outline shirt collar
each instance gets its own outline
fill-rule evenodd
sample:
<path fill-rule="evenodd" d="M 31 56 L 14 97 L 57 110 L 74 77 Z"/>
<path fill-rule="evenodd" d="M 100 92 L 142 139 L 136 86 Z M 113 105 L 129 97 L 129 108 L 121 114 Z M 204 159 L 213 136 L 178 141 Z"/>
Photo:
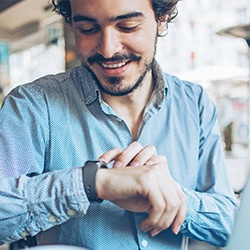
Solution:
<path fill-rule="evenodd" d="M 157 61 L 155 60 L 154 59 L 152 69 L 154 81 L 155 83 L 155 89 L 153 93 L 154 97 L 152 100 L 154 106 L 160 107 L 163 101 L 167 94 L 168 87 L 168 83 L 165 76 L 164 77 L 164 73 L 161 67 Z"/>
<path fill-rule="evenodd" d="M 95 75 L 83 64 L 82 63 L 79 67 L 79 72 L 78 81 L 80 81 L 82 86 L 82 91 L 85 103 L 88 105 L 92 103 L 93 103 L 98 97 L 100 101 L 101 96 L 100 91 L 98 87 L 97 81 L 98 81 Z"/>

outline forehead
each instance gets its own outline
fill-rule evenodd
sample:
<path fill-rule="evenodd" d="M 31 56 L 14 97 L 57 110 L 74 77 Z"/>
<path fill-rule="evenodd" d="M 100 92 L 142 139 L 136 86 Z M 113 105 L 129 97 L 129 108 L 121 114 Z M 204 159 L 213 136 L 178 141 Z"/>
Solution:
<path fill-rule="evenodd" d="M 70 0 L 71 7 L 72 11 L 72 17 L 82 15 L 90 17 L 100 21 L 108 19 L 114 19 L 118 16 L 126 15 L 130 13 L 140 13 L 147 18 L 154 16 L 154 14 L 151 3 L 151 0 Z"/>

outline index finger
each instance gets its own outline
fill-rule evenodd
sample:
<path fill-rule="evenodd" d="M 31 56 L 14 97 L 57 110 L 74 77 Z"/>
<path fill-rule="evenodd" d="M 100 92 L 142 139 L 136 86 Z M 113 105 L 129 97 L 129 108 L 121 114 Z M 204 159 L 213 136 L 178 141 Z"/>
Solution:
<path fill-rule="evenodd" d="M 98 160 L 101 160 L 107 163 L 110 163 L 111 161 L 115 161 L 113 167 L 115 168 L 122 167 L 126 167 L 135 157 L 142 149 L 143 148 L 141 144 L 139 142 L 135 141 L 133 141 L 125 150 L 121 150 L 116 148 L 112 149 L 100 156 Z"/>
<path fill-rule="evenodd" d="M 120 154 L 121 154 L 122 150 L 121 150 L 117 148 L 114 148 L 101 155 L 98 159 L 98 160 L 106 162 L 107 164 L 114 160 L 115 160 L 116 157 Z"/>
<path fill-rule="evenodd" d="M 139 142 L 135 141 L 133 142 L 115 158 L 115 162 L 113 167 L 125 167 L 131 163 L 136 156 L 140 153 L 143 148 L 141 144 Z M 134 163 L 135 166 L 138 163 Z"/>
<path fill-rule="evenodd" d="M 129 164 L 131 166 L 136 166 L 149 165 L 155 164 L 160 161 L 159 160 L 156 156 L 157 156 L 156 148 L 152 145 L 151 144 L 146 146 L 139 152 L 138 153 Z"/>

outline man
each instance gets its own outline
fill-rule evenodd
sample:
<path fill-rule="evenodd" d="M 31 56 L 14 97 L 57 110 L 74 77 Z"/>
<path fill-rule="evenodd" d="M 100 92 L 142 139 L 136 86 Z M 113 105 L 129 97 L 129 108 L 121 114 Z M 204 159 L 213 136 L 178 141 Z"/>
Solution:
<path fill-rule="evenodd" d="M 89 249 L 182 249 L 188 236 L 219 246 L 224 246 L 231 232 L 237 208 L 232 190 L 227 179 L 222 146 L 216 118 L 215 107 L 201 87 L 163 73 L 154 58 L 157 38 L 165 33 L 167 24 L 175 15 L 175 7 L 178 1 L 132 0 L 63 0 L 53 2 L 57 12 L 62 13 L 73 28 L 78 54 L 83 65 L 55 76 L 47 76 L 29 84 L 18 87 L 6 97 L 0 115 L 1 205 L 0 236 L 1 242 L 11 242 L 30 235 L 38 235 L 38 244 L 63 244 L 83 246 Z M 106 162 L 109 168 L 98 168 L 105 163 L 88 163 L 82 167 L 86 161 L 97 159 Z"/>

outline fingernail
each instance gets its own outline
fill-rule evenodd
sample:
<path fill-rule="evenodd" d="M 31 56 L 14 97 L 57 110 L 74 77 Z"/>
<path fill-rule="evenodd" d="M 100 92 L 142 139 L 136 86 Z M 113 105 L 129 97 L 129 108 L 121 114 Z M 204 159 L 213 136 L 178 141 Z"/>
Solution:
<path fill-rule="evenodd" d="M 131 164 L 129 165 L 135 167 L 141 166 L 139 165 L 141 164 L 137 161 L 136 161 Z"/>
<path fill-rule="evenodd" d="M 145 226 L 141 226 L 141 230 L 144 232 L 147 232 L 147 227 Z"/>
<path fill-rule="evenodd" d="M 120 161 L 116 161 L 113 165 L 114 168 L 121 168 L 122 166 L 122 162 Z"/>
<path fill-rule="evenodd" d="M 149 165 L 153 165 L 157 163 L 157 161 L 153 160 L 149 160 L 149 162 L 148 160 L 146 164 Z"/>
<path fill-rule="evenodd" d="M 152 232 L 150 233 L 152 237 L 156 236 L 159 232 L 158 230 L 156 231 L 152 230 L 154 231 L 150 231 Z"/>
<path fill-rule="evenodd" d="M 179 232 L 180 230 L 180 227 L 175 227 L 177 228 L 173 228 L 173 232 L 176 236 Z"/>

